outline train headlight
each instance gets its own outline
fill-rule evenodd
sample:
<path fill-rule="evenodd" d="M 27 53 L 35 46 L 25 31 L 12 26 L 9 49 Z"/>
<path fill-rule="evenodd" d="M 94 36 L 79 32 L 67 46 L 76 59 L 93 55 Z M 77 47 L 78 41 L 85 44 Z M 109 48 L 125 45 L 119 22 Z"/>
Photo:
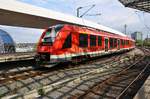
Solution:
<path fill-rule="evenodd" d="M 43 42 L 44 42 L 44 39 L 40 40 Z"/>

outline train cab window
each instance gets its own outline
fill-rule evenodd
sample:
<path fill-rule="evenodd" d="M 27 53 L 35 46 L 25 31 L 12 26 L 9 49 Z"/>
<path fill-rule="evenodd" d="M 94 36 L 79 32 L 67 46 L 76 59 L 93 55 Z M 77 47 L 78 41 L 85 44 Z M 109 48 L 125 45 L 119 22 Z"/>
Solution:
<path fill-rule="evenodd" d="M 110 49 L 114 48 L 113 47 L 113 38 L 111 38 L 109 39 Z"/>
<path fill-rule="evenodd" d="M 56 33 L 62 29 L 64 25 L 60 24 L 58 25 L 57 25 L 53 28 L 55 28 L 55 31 Z"/>
<path fill-rule="evenodd" d="M 69 48 L 71 48 L 72 44 L 72 37 L 71 32 L 66 39 L 63 45 L 62 49 Z"/>
<path fill-rule="evenodd" d="M 79 34 L 79 46 L 82 47 L 88 47 L 88 35 L 86 34 Z"/>
<path fill-rule="evenodd" d="M 52 46 L 55 39 L 53 38 L 55 38 L 55 34 L 53 33 L 54 29 L 53 28 L 49 28 L 46 32 L 42 40 L 42 44 L 45 45 L 47 45 Z"/>
<path fill-rule="evenodd" d="M 96 46 L 96 36 L 94 35 L 90 35 L 90 46 Z"/>
<path fill-rule="evenodd" d="M 59 31 L 63 28 L 63 25 L 55 25 L 57 26 L 50 27 L 46 32 L 42 40 L 42 43 L 43 45 L 47 45 L 52 46 L 54 42 L 58 32 Z"/>
<path fill-rule="evenodd" d="M 98 36 L 98 46 L 102 46 L 102 37 L 100 36 Z"/>

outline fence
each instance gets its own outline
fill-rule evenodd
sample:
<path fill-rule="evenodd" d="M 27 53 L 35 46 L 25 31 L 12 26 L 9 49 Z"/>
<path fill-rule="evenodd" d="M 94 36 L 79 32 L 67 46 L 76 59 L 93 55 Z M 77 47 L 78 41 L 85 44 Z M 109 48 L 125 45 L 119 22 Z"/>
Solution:
<path fill-rule="evenodd" d="M 16 53 L 17 52 L 35 52 L 36 50 L 36 43 L 17 43 L 19 44 L 15 44 Z"/>
<path fill-rule="evenodd" d="M 21 52 L 35 52 L 36 50 L 36 43 L 17 43 L 15 44 L 1 44 L 0 47 L 0 54 L 7 54 Z"/>

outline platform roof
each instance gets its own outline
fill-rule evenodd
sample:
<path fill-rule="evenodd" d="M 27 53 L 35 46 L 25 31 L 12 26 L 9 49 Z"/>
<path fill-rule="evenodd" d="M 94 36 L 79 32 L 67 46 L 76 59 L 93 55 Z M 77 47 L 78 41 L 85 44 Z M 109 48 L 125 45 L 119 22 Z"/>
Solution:
<path fill-rule="evenodd" d="M 148 12 L 150 13 L 150 0 L 118 0 L 124 5 L 126 6 L 124 7 L 128 7 L 136 9 L 143 11 Z"/>
<path fill-rule="evenodd" d="M 125 36 L 127 36 L 126 35 L 120 32 L 105 26 L 89 21 L 69 15 L 54 11 L 39 7 L 31 5 L 14 0 L 2 0 L 0 3 L 0 25 L 18 26 L 23 27 L 37 28 L 42 29 L 53 25 L 60 24 L 73 24 L 82 26 L 86 26 L 89 27 L 106 31 L 120 35 Z"/>

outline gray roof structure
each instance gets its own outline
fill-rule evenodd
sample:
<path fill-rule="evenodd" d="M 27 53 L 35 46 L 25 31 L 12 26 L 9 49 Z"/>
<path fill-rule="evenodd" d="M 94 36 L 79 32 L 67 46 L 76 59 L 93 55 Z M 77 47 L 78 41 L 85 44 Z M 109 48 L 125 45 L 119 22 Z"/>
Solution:
<path fill-rule="evenodd" d="M 150 0 L 118 0 L 126 7 L 128 7 L 136 9 L 150 13 Z"/>
<path fill-rule="evenodd" d="M 0 3 L 0 23 L 1 25 L 16 26 L 26 27 L 35 28 L 44 29 L 51 26 L 58 24 L 70 24 L 82 26 L 88 27 L 96 29 L 105 31 L 116 34 L 121 36 L 128 37 L 123 33 L 113 29 L 96 23 L 80 18 L 70 15 L 65 14 L 48 9 L 43 8 L 35 6 L 21 2 L 20 2 L 16 0 L 2 0 Z"/>

